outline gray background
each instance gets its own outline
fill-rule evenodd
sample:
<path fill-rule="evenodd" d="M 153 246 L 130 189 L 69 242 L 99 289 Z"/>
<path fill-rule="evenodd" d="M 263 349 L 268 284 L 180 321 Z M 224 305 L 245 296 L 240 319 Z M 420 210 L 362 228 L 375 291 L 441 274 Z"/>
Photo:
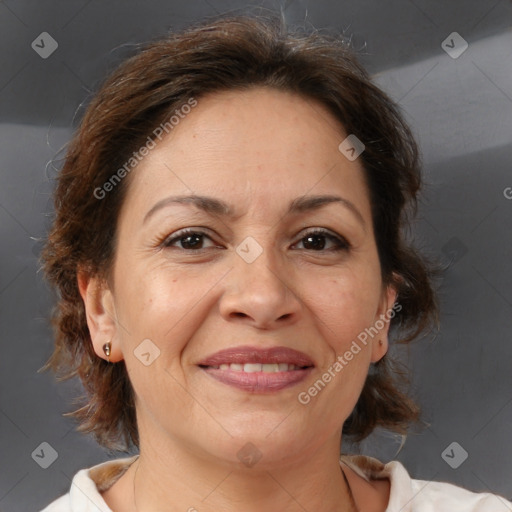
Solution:
<path fill-rule="evenodd" d="M 299 0 L 283 2 L 261 2 L 266 8 L 282 10 L 290 23 L 308 22 L 318 28 L 327 27 L 344 32 L 361 52 L 361 59 L 380 85 L 401 104 L 422 146 L 427 184 L 414 233 L 419 246 L 447 266 L 440 284 L 442 319 L 440 335 L 415 342 L 408 350 L 413 378 L 412 392 L 422 406 L 427 427 L 410 435 L 399 454 L 400 439 L 380 431 L 363 443 L 360 450 L 383 460 L 400 459 L 415 479 L 450 481 L 476 491 L 492 491 L 512 498 L 512 447 L 511 438 L 512 402 L 512 275 L 510 264 L 512 253 L 512 174 L 510 170 L 512 131 L 512 3 L 507 0 L 434 0 L 382 0 L 316 1 Z M 72 407 L 69 399 L 81 391 L 77 383 L 56 383 L 50 373 L 37 373 L 52 352 L 52 338 L 48 320 L 52 299 L 38 271 L 37 257 L 49 223 L 51 179 L 62 155 L 58 153 L 76 125 L 75 112 L 108 71 L 140 43 L 202 17 L 248 6 L 243 1 L 197 0 L 181 3 L 162 0 L 145 2 L 129 0 L 105 1 L 8 0 L 0 2 L 0 341 L 0 511 L 36 511 L 68 490 L 74 472 L 120 454 L 107 454 L 90 439 L 74 431 L 74 422 L 61 416 Z M 45 30 L 59 43 L 57 51 L 43 60 L 30 45 Z M 470 44 L 461 56 L 453 60 L 440 45 L 455 30 Z M 44 441 L 55 449 L 59 458 L 47 469 L 42 469 L 30 455 Z M 470 455 L 457 469 L 451 469 L 441 454 L 454 441 Z M 456 446 L 451 461 L 460 459 L 462 451 Z"/>

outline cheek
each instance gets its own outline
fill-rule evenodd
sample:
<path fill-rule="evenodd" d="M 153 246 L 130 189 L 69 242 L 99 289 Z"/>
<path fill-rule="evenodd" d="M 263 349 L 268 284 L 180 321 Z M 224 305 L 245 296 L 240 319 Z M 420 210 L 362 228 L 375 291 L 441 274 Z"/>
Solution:
<path fill-rule="evenodd" d="M 153 266 L 131 265 L 130 279 L 122 280 L 123 268 L 119 269 L 118 280 L 119 286 L 116 287 L 116 311 L 120 327 L 120 339 L 126 360 L 132 358 L 132 353 L 143 340 L 150 339 L 160 350 L 159 363 L 166 368 L 177 364 L 184 349 L 200 323 L 206 307 L 210 307 L 215 295 L 211 291 L 218 279 L 218 275 L 210 276 L 202 272 L 188 271 L 186 277 L 166 263 Z"/>
<path fill-rule="evenodd" d="M 334 429 L 347 418 L 355 406 L 363 388 L 371 361 L 371 348 L 369 339 L 364 330 L 373 325 L 380 297 L 380 281 L 371 277 L 358 279 L 355 273 L 348 276 L 325 280 L 311 300 L 318 327 L 328 349 L 328 357 L 324 359 L 316 381 L 299 396 L 299 403 L 312 403 L 320 413 L 327 425 Z"/>
<path fill-rule="evenodd" d="M 371 272 L 366 271 L 366 277 L 363 272 L 359 277 L 356 273 L 351 272 L 333 279 L 317 280 L 314 286 L 309 287 L 311 291 L 305 290 L 310 304 L 314 311 L 316 316 L 321 320 L 320 325 L 324 326 L 325 337 L 329 341 L 329 345 L 338 353 L 342 351 L 362 332 L 373 323 L 380 298 L 380 281 L 371 277 Z"/>
<path fill-rule="evenodd" d="M 155 319 L 166 317 L 168 324 L 182 310 L 187 308 L 189 300 L 191 287 L 185 286 L 180 282 L 178 273 L 162 265 L 154 266 L 134 261 L 125 261 L 116 268 L 116 304 L 118 313 L 122 313 L 131 330 L 147 329 L 148 325 L 155 327 Z"/>

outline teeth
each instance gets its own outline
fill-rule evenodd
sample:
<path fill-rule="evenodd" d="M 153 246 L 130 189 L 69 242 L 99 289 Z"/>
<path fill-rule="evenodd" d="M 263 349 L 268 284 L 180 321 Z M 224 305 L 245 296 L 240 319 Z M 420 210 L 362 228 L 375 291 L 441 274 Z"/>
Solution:
<path fill-rule="evenodd" d="M 256 372 L 261 372 L 262 370 L 262 364 L 256 363 L 245 363 L 243 369 L 244 372 L 249 372 L 247 373 Z"/>
<path fill-rule="evenodd" d="M 301 368 L 293 364 L 283 363 L 247 363 L 243 364 L 235 363 L 230 364 L 223 364 L 216 366 L 212 366 L 211 368 L 223 370 L 242 371 L 249 373 L 260 372 L 268 373 L 281 372 L 297 370 Z"/>

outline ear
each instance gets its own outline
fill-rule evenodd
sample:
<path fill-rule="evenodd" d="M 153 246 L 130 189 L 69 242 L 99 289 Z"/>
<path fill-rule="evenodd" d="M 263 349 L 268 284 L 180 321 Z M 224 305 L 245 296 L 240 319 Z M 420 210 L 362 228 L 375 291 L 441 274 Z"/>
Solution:
<path fill-rule="evenodd" d="M 378 362 L 387 352 L 389 347 L 389 340 L 388 336 L 391 319 L 396 315 L 396 312 L 401 310 L 401 306 L 395 303 L 397 296 L 397 290 L 391 283 L 383 289 L 378 311 L 374 321 L 374 328 L 379 332 L 373 337 L 372 346 L 372 353 L 371 362 L 374 363 Z"/>
<path fill-rule="evenodd" d="M 97 355 L 103 359 L 108 360 L 103 348 L 106 342 L 111 342 L 111 351 L 109 359 L 111 363 L 117 362 L 123 359 L 122 353 L 119 342 L 117 338 L 118 332 L 118 324 L 116 320 L 116 315 L 113 295 L 104 279 L 89 274 L 89 273 L 82 271 L 77 272 L 77 280 L 78 286 L 85 308 L 87 322 L 94 350 Z"/>

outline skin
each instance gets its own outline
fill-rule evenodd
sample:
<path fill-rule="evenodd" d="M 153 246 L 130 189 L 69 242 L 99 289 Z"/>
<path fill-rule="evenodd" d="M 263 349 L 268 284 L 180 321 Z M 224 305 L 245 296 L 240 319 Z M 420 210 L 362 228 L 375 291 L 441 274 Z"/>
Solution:
<path fill-rule="evenodd" d="M 359 160 L 349 161 L 337 148 L 348 133 L 326 108 L 316 102 L 291 93 L 258 87 L 250 90 L 216 93 L 200 98 L 197 105 L 130 175 L 128 193 L 119 217 L 115 263 L 108 283 L 80 273 L 78 279 L 95 353 L 104 359 L 103 344 L 112 339 L 111 362 L 125 361 L 135 393 L 140 440 L 140 459 L 102 496 L 114 510 L 241 510 L 250 511 L 350 510 L 344 471 L 358 507 L 368 512 L 384 511 L 388 501 L 389 481 L 368 482 L 345 466 L 340 470 L 339 455 L 342 426 L 356 404 L 371 363 L 383 358 L 388 348 L 387 325 L 306 405 L 299 403 L 298 394 L 309 389 L 362 332 L 393 306 L 397 292 L 382 282 L 368 192 Z M 307 354 L 316 365 L 306 381 L 271 394 L 249 393 L 214 380 L 197 366 L 200 360 L 222 349 L 243 345 L 291 347 Z M 192 194 L 209 196 L 228 202 L 236 215 L 232 218 L 207 213 L 189 204 L 172 204 L 154 211 L 144 223 L 145 216 L 158 202 L 170 196 Z M 338 195 L 351 203 L 359 215 L 341 203 L 330 203 L 312 210 L 287 215 L 288 203 L 305 195 Z M 162 244 L 187 226 L 206 233 L 193 250 L 179 237 L 167 248 Z M 236 253 L 236 247 L 249 236 L 256 240 L 263 253 L 249 264 Z M 161 355 L 146 367 L 133 352 L 147 338 L 159 348 Z M 262 456 L 251 468 L 241 463 L 236 453 L 250 441 Z M 313 239 L 325 243 L 323 250 L 305 237 L 313 228 L 324 228 L 342 241 L 340 251 L 335 239 L 321 236 Z"/>

